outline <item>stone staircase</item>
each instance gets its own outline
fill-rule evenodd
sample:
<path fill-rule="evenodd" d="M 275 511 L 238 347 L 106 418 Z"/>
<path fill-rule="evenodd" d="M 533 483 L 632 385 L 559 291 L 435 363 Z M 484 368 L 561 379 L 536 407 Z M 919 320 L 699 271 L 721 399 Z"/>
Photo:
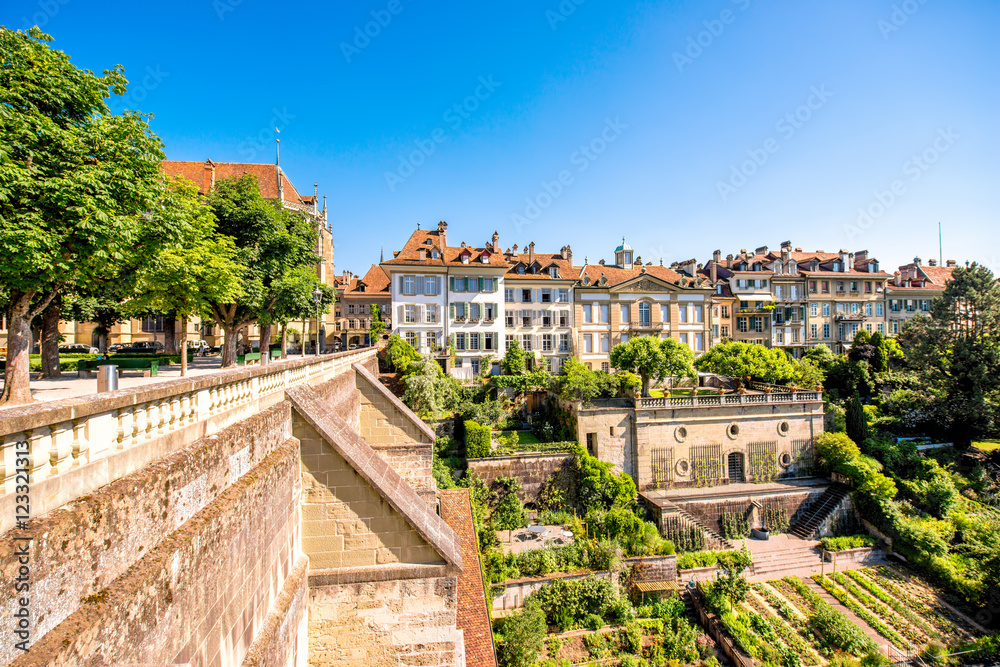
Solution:
<path fill-rule="evenodd" d="M 764 552 L 754 552 L 753 557 L 753 566 L 752 573 L 755 578 L 765 579 L 776 578 L 800 570 L 818 567 L 821 565 L 821 556 L 815 545 L 815 542 L 804 542 L 786 549 Z"/>
<path fill-rule="evenodd" d="M 707 526 L 696 517 L 670 501 L 665 500 L 661 502 L 664 514 L 670 513 L 679 516 L 689 524 L 702 530 L 705 535 L 706 539 L 705 549 L 712 550 L 728 550 L 737 548 L 732 543 L 724 538 L 715 531 Z"/>
<path fill-rule="evenodd" d="M 813 540 L 817 532 L 827 518 L 834 512 L 849 493 L 849 489 L 845 485 L 834 483 L 816 500 L 791 527 L 789 532 L 804 540 Z"/>

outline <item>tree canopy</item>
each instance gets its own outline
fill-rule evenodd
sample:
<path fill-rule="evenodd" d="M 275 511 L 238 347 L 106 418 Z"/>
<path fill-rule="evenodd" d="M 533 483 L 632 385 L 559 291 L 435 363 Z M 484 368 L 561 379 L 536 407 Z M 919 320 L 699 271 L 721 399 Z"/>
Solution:
<path fill-rule="evenodd" d="M 141 215 L 153 209 L 160 196 L 160 161 L 164 158 L 161 140 L 149 130 L 146 114 L 130 111 L 115 116 L 108 108 L 108 97 L 125 94 L 127 81 L 120 64 L 99 74 L 74 66 L 66 54 L 48 46 L 53 39 L 35 27 L 26 32 L 0 28 L 0 245 L 0 282 L 6 291 L 9 328 L 5 384 L 0 401 L 10 403 L 30 402 L 28 355 L 31 322 L 55 296 L 74 286 L 101 283 L 120 265 L 155 252 L 157 244 L 174 233 L 171 228 L 151 229 Z"/>
<path fill-rule="evenodd" d="M 651 336 L 635 337 L 613 347 L 610 356 L 611 365 L 619 370 L 636 373 L 642 380 L 642 396 L 649 396 L 650 381 L 659 382 L 670 376 L 696 377 L 693 364 L 694 356 L 689 347 L 677 340 L 670 338 L 662 340 Z"/>
<path fill-rule="evenodd" d="M 754 380 L 772 383 L 784 383 L 796 377 L 796 367 L 785 352 L 776 348 L 768 348 L 762 345 L 734 341 L 719 344 L 712 347 L 695 362 L 695 367 L 702 371 L 739 378 L 750 378 Z"/>

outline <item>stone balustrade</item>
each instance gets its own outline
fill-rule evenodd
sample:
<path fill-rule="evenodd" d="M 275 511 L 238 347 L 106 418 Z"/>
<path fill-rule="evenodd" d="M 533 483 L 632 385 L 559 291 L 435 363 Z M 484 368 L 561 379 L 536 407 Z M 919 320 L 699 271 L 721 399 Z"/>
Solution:
<path fill-rule="evenodd" d="M 642 397 L 636 399 L 636 409 L 651 409 L 681 407 L 715 407 L 733 405 L 760 404 L 794 403 L 822 401 L 822 394 L 818 391 L 799 391 L 795 392 L 746 394 L 707 395 L 658 397 Z"/>
<path fill-rule="evenodd" d="M 190 378 L 180 378 L 139 387 L 0 410 L 0 535 L 10 529 L 15 523 L 15 498 L 22 495 L 18 505 L 23 505 L 25 473 L 29 481 L 30 515 L 34 518 L 74 500 L 196 440 L 215 433 L 284 399 L 284 390 L 302 384 L 318 385 L 347 370 L 356 362 L 370 367 L 376 362 L 374 347 L 338 353 L 280 361 L 261 366 L 235 368 Z"/>

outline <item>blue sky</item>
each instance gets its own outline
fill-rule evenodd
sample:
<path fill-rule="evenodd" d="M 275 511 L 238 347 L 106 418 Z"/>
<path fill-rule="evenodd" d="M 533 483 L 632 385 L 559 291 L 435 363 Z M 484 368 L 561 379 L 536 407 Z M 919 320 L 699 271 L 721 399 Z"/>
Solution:
<path fill-rule="evenodd" d="M 912 0 L 634 2 L 601 0 L 532 0 L 510 3 L 383 0 L 343 3 L 267 3 L 256 0 L 138 3 L 38 0 L 5 2 L 0 21 L 14 29 L 37 22 L 79 66 L 99 70 L 121 63 L 133 84 L 127 106 L 149 112 L 170 159 L 273 162 L 275 125 L 281 128 L 282 165 L 300 191 L 311 192 L 314 180 L 328 197 L 335 237 L 337 268 L 363 272 L 384 251 L 399 249 L 415 225 L 449 221 L 449 241 L 481 245 L 497 229 L 504 247 L 529 243 L 553 252 L 570 242 L 576 261 L 608 259 L 623 234 L 645 261 L 707 260 L 716 247 L 727 253 L 789 240 L 807 250 L 868 249 L 887 266 L 938 255 L 937 222 L 944 223 L 944 258 L 976 260 L 1000 269 L 998 103 L 1000 99 L 1000 2 Z"/>

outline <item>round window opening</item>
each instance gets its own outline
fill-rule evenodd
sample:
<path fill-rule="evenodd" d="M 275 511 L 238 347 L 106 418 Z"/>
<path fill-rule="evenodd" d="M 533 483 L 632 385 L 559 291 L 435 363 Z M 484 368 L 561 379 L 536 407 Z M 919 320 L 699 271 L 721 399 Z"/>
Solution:
<path fill-rule="evenodd" d="M 785 435 L 789 434 L 790 428 L 790 424 L 786 421 L 782 421 L 778 426 L 778 430 L 780 434 Z"/>
<path fill-rule="evenodd" d="M 679 476 L 687 476 L 690 470 L 690 465 L 689 461 L 685 459 L 682 459 L 677 462 L 676 467 L 676 471 Z"/>
<path fill-rule="evenodd" d="M 792 461 L 790 453 L 784 451 L 779 458 L 779 465 L 784 468 L 789 467 Z"/>
<path fill-rule="evenodd" d="M 688 434 L 686 427 L 680 426 L 675 429 L 675 436 L 676 440 L 680 442 L 684 442 Z"/>
<path fill-rule="evenodd" d="M 727 433 L 731 438 L 735 438 L 739 436 L 740 432 L 740 428 L 738 424 L 732 423 L 728 428 Z"/>

